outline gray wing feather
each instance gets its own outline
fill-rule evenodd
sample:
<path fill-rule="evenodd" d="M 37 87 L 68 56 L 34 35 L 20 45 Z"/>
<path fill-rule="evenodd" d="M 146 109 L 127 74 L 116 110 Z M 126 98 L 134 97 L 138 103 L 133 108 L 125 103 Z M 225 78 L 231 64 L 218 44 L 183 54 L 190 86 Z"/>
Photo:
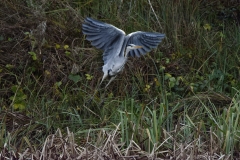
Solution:
<path fill-rule="evenodd" d="M 82 31 L 84 35 L 85 33 L 87 41 L 88 40 L 92 42 L 90 43 L 97 48 L 100 49 L 104 50 L 103 57 L 104 63 L 105 63 L 113 56 L 120 53 L 122 47 L 123 41 L 124 43 L 125 32 L 119 29 L 112 25 L 90 18 L 86 18 L 85 21 L 86 22 L 82 24 Z"/>
<path fill-rule="evenodd" d="M 129 44 L 133 44 L 141 46 L 143 46 L 143 48 L 132 50 L 130 51 L 128 55 L 134 57 L 141 57 L 139 56 L 144 55 L 152 49 L 157 47 L 162 40 L 165 36 L 165 34 L 149 32 L 136 31 L 138 32 L 134 32 L 128 35 L 127 36 L 128 40 L 127 45 Z"/>

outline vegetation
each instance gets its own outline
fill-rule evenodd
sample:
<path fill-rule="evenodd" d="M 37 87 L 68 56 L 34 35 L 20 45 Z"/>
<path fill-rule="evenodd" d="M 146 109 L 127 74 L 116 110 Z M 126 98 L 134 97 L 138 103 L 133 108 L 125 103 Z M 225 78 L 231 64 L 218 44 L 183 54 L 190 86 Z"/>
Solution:
<path fill-rule="evenodd" d="M 113 0 L 65 0 L 61 1 L 49 0 L 33 1 L 3 0 L 0 9 L 0 113 L 0 157 L 22 159 L 30 158 L 35 159 L 84 159 L 171 159 L 234 159 L 239 158 L 240 142 L 240 84 L 239 77 L 240 11 L 239 2 L 235 0 L 227 2 L 216 0 L 209 1 L 185 0 L 135 0 L 131 1 Z M 128 33 L 138 30 L 166 33 L 166 37 L 158 48 L 141 58 L 130 58 L 122 74 L 105 89 L 103 84 L 98 90 L 97 87 L 102 77 L 102 51 L 96 49 L 87 41 L 81 31 L 81 27 L 85 17 L 90 17 L 113 24 Z"/>

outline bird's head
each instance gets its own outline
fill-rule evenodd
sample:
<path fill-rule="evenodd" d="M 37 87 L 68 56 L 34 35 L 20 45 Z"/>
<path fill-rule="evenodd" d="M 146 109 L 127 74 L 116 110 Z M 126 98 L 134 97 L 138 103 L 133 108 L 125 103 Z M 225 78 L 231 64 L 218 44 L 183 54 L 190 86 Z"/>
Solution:
<path fill-rule="evenodd" d="M 129 51 L 136 49 L 143 48 L 143 46 L 141 46 L 133 44 L 128 44 L 126 48 L 126 50 L 124 54 L 125 58 L 127 56 Z"/>

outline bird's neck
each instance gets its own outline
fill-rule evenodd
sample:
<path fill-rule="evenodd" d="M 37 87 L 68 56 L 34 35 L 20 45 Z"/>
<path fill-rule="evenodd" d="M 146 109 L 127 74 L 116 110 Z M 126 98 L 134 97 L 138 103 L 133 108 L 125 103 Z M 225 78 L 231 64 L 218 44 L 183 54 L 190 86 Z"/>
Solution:
<path fill-rule="evenodd" d="M 130 49 L 126 48 L 125 52 L 124 56 L 125 54 L 125 58 L 127 58 L 130 51 Z"/>

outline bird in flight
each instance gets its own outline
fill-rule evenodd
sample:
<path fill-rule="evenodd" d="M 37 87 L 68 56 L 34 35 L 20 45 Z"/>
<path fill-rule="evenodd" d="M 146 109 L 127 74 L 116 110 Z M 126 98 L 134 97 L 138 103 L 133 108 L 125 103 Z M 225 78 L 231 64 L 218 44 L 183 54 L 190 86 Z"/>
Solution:
<path fill-rule="evenodd" d="M 124 31 L 110 24 L 105 23 L 91 18 L 86 18 L 84 23 L 82 25 L 82 32 L 86 35 L 86 39 L 91 42 L 91 45 L 95 47 L 104 51 L 103 56 L 104 65 L 102 66 L 103 76 L 100 85 L 107 76 L 111 77 L 111 78 L 105 88 L 113 81 L 118 74 L 122 71 L 127 60 L 129 56 L 135 57 L 139 57 L 142 55 L 144 55 L 152 49 L 157 47 L 162 40 L 165 36 L 165 34 L 154 32 L 149 32 L 137 31 L 126 35 Z"/>

